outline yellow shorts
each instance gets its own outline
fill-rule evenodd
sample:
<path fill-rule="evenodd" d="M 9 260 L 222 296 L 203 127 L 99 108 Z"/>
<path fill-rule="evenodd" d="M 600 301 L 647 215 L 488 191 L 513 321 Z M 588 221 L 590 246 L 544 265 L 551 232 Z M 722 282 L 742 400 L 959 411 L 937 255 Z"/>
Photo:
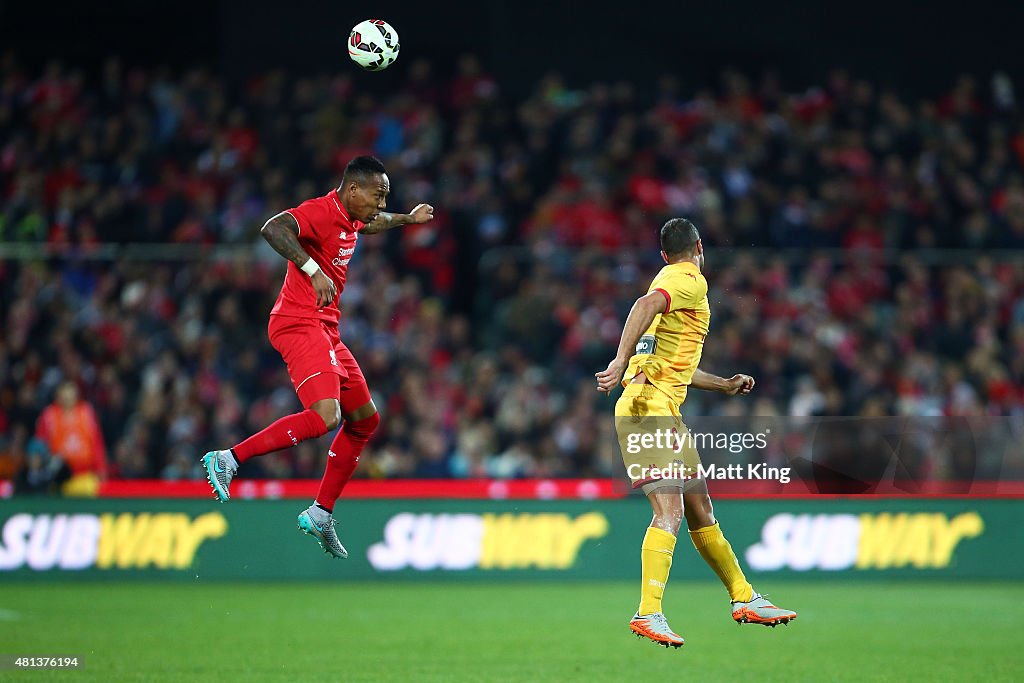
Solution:
<path fill-rule="evenodd" d="M 704 480 L 695 478 L 701 461 L 689 432 L 673 399 L 652 384 L 627 384 L 615 407 L 615 426 L 623 461 L 633 488 L 640 488 L 646 495 L 658 488 L 669 486 L 680 487 L 688 492 L 704 485 Z"/>

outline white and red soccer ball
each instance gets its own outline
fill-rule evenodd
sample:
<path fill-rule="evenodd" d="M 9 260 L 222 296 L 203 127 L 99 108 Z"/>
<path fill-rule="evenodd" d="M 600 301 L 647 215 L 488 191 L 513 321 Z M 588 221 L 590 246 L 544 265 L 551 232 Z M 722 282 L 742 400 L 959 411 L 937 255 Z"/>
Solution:
<path fill-rule="evenodd" d="M 393 27 L 383 20 L 371 19 L 360 22 L 352 29 L 349 36 L 347 47 L 349 57 L 364 69 L 372 71 L 380 71 L 388 67 L 397 59 L 400 47 L 398 34 Z"/>

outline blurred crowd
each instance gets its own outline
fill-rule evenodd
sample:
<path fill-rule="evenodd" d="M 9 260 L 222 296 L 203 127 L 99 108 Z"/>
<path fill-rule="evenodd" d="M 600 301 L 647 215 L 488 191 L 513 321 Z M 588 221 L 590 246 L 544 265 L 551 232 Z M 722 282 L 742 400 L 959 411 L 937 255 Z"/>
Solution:
<path fill-rule="evenodd" d="M 687 215 L 702 228 L 713 321 L 701 366 L 717 374 L 750 373 L 759 382 L 751 398 L 733 401 L 692 391 L 683 415 L 1020 416 L 1024 411 L 1024 261 L 1013 249 L 1024 249 L 1024 122 L 1011 80 L 998 73 L 986 84 L 965 75 L 933 99 L 915 100 L 837 71 L 819 86 L 787 92 L 778 76 L 724 72 L 716 88 L 693 90 L 667 75 L 653 92 L 638 93 L 627 82 L 571 88 L 556 75 L 545 76 L 531 96 L 513 101 L 470 55 L 441 77 L 424 61 L 409 64 L 402 86 L 386 95 L 358 91 L 347 74 L 296 78 L 270 71 L 234 89 L 208 70 L 139 69 L 112 59 L 96 74 L 56 64 L 28 72 L 10 54 L 0 60 L 0 243 L 31 242 L 52 250 L 53 258 L 0 259 L 0 475 L 39 483 L 54 454 L 76 475 L 86 460 L 97 477 L 199 478 L 198 456 L 233 443 L 299 407 L 282 364 L 266 340 L 266 319 L 283 277 L 283 262 L 257 236 L 266 217 L 334 187 L 348 158 L 370 152 L 384 159 L 393 180 L 392 211 L 426 200 L 438 208 L 434 222 L 360 240 L 342 299 L 341 335 L 361 363 L 384 419 L 358 474 L 373 477 L 586 476 L 613 474 L 620 465 L 610 417 L 613 400 L 595 392 L 592 374 L 611 360 L 626 312 L 658 269 L 657 228 L 668 216 Z M 247 463 L 246 477 L 319 477 L 329 437 Z M 199 244 L 190 257 L 105 258 L 100 244 Z M 929 473 L 963 477 L 955 465 L 934 454 Z M 235 244 L 229 254 L 200 247 Z"/>

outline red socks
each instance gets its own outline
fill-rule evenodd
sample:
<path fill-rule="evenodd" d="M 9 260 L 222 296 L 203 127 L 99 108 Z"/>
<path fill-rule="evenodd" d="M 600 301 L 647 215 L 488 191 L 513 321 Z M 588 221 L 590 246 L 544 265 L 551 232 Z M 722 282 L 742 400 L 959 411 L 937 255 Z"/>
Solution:
<path fill-rule="evenodd" d="M 368 417 L 355 422 L 346 420 L 342 429 L 338 431 L 331 445 L 325 473 L 315 502 L 326 510 L 331 511 L 342 490 L 357 466 L 360 454 L 379 424 L 380 418 L 378 412 Z M 314 410 L 308 410 L 281 418 L 263 430 L 235 446 L 232 450 L 237 461 L 241 463 L 251 458 L 298 444 L 302 441 L 324 435 L 327 431 L 324 421 Z"/>
<path fill-rule="evenodd" d="M 332 511 L 335 503 L 356 467 L 361 452 L 380 422 L 379 414 L 375 413 L 369 417 L 354 422 L 346 420 L 345 424 L 335 437 L 330 448 L 326 469 L 315 502 L 326 510 Z"/>
<path fill-rule="evenodd" d="M 312 408 L 302 412 L 283 417 L 261 431 L 245 440 L 232 449 L 238 462 L 241 463 L 252 457 L 261 455 L 295 445 L 305 440 L 322 436 L 328 431 L 323 419 Z M 339 442 L 337 437 L 334 443 Z"/>

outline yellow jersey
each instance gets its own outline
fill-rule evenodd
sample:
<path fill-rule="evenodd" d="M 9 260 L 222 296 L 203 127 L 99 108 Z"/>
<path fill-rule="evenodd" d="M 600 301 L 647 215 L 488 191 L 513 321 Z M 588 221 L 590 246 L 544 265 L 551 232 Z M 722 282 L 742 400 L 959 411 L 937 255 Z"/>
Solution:
<path fill-rule="evenodd" d="M 665 265 L 650 284 L 649 292 L 659 291 L 666 297 L 665 311 L 656 315 L 650 326 L 641 337 L 631 358 L 622 382 L 624 387 L 642 370 L 648 381 L 680 405 L 685 401 L 687 388 L 700 361 L 704 341 L 709 328 L 710 312 L 707 281 L 692 261 Z"/>

